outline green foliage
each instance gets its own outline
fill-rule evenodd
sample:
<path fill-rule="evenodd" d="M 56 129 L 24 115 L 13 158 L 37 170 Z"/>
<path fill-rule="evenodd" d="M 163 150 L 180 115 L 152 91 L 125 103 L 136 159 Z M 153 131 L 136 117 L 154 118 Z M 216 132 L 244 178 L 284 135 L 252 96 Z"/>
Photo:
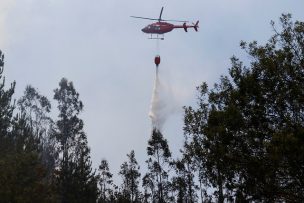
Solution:
<path fill-rule="evenodd" d="M 4 59 L 2 52 L 0 52 L 0 80 L 2 79 L 0 86 L 0 198 L 0 202 L 96 202 L 98 196 L 97 177 L 91 166 L 90 150 L 88 146 L 86 135 L 83 131 L 83 121 L 77 117 L 83 107 L 82 102 L 78 100 L 79 95 L 74 88 L 72 83 L 64 79 L 60 82 L 60 88 L 55 90 L 55 98 L 58 102 L 59 114 L 59 119 L 55 126 L 49 115 L 51 109 L 51 105 L 48 99 L 40 94 L 36 89 L 30 86 L 26 87 L 24 94 L 17 102 L 20 111 L 13 116 L 14 105 L 12 103 L 12 98 L 14 91 L 15 83 L 13 83 L 9 89 L 5 91 L 5 80 L 2 78 Z"/>
<path fill-rule="evenodd" d="M 172 187 L 176 194 L 176 202 L 180 203 L 187 202 L 192 203 L 197 202 L 198 198 L 196 192 L 198 188 L 198 187 L 195 183 L 195 175 L 194 171 L 196 170 L 196 165 L 191 161 L 193 161 L 190 156 L 186 155 L 185 155 L 181 158 L 183 159 L 178 159 L 172 162 L 171 164 L 175 171 L 175 175 L 172 179 Z"/>
<path fill-rule="evenodd" d="M 140 168 L 135 157 L 135 153 L 133 149 L 128 155 L 127 153 L 128 161 L 123 163 L 119 172 L 119 175 L 122 177 L 123 181 L 121 188 L 122 190 L 122 196 L 125 201 L 133 203 L 140 202 L 139 180 L 139 179 L 141 175 L 139 171 Z"/>
<path fill-rule="evenodd" d="M 171 153 L 167 141 L 163 136 L 161 132 L 157 129 L 153 129 L 151 138 L 148 142 L 147 153 L 149 158 L 146 162 L 148 165 L 148 170 L 147 174 L 143 178 L 143 186 L 145 190 L 145 201 L 158 202 L 168 202 L 173 201 L 173 197 L 172 197 L 170 192 L 172 189 L 171 184 L 169 180 L 169 166 L 171 159 Z"/>
<path fill-rule="evenodd" d="M 31 86 L 27 86 L 23 96 L 17 101 L 17 110 L 13 100 L 15 81 L 7 89 L 3 75 L 4 65 L 4 56 L 0 50 L 0 202 L 121 202 L 159 202 L 198 202 L 197 191 L 200 187 L 200 198 L 202 202 L 304 202 L 304 196 L 304 74 L 304 22 L 292 22 L 290 14 L 284 15 L 280 18 L 281 28 L 277 29 L 275 23 L 271 23 L 275 33 L 265 45 L 260 45 L 256 42 L 246 43 L 242 41 L 240 45 L 250 57 L 250 62 L 247 66 L 235 56 L 231 58 L 232 66 L 229 70 L 229 76 L 222 76 L 217 84 L 210 90 L 205 82 L 197 88 L 199 105 L 195 108 L 190 106 L 185 108 L 184 126 L 185 140 L 181 158 L 173 162 L 167 141 L 159 130 L 153 129 L 151 138 L 148 142 L 147 152 L 148 158 L 147 162 L 148 170 L 142 180 L 144 192 L 140 193 L 139 180 L 141 175 L 134 151 L 127 154 L 128 160 L 122 164 L 119 173 L 123 180 L 120 188 L 114 185 L 107 160 L 101 160 L 98 176 L 93 170 L 87 138 L 83 129 L 84 123 L 79 117 L 84 107 L 73 84 L 64 78 L 60 81 L 59 86 L 54 92 L 54 98 L 58 103 L 59 114 L 56 123 L 50 118 L 51 102 Z"/>
<path fill-rule="evenodd" d="M 230 71 L 230 77 L 222 77 L 220 82 L 210 91 L 205 83 L 197 89 L 200 93 L 197 110 L 190 107 L 185 108 L 185 124 L 184 131 L 189 142 L 186 149 L 186 153 L 194 156 L 203 172 L 200 178 L 206 186 L 210 185 L 216 189 L 214 196 L 220 202 L 233 200 L 238 202 L 261 201 L 303 201 L 304 159 L 303 118 L 304 107 L 303 99 L 304 94 L 302 90 L 304 78 L 304 22 L 291 22 L 291 17 L 288 13 L 280 18 L 282 30 L 278 31 L 273 23 L 275 34 L 266 45 L 260 46 L 255 42 L 249 43 L 241 42 L 241 46 L 251 57 L 250 68 L 245 67 L 241 61 L 235 57 L 231 58 L 232 64 Z"/>
<path fill-rule="evenodd" d="M 87 138 L 83 130 L 83 121 L 78 116 L 83 108 L 83 104 L 79 99 L 79 95 L 76 91 L 72 82 L 68 82 L 64 77 L 59 84 L 59 88 L 55 89 L 54 99 L 58 101 L 59 118 L 53 131 L 53 136 L 57 142 L 59 156 L 58 159 L 59 167 L 57 180 L 58 182 L 58 191 L 60 194 L 60 202 L 96 202 L 98 194 L 97 187 L 97 178 L 92 170 L 90 156 L 90 150 L 87 145 Z"/>
<path fill-rule="evenodd" d="M 99 167 L 99 177 L 100 195 L 99 200 L 98 202 L 102 203 L 111 202 L 115 199 L 114 192 L 112 188 L 113 186 L 113 181 L 112 179 L 113 175 L 110 171 L 109 169 L 109 165 L 107 160 L 103 159 L 100 164 Z"/>
<path fill-rule="evenodd" d="M 14 93 L 15 86 L 15 82 L 13 82 L 8 90 L 5 90 L 5 79 L 2 74 L 4 69 L 4 56 L 0 49 L 0 139 L 4 139 L 4 138 L 7 134 L 9 129 L 11 120 L 13 115 L 14 106 L 12 104 L 12 96 Z M 2 144 L 4 142 L 0 140 Z"/>
<path fill-rule="evenodd" d="M 41 150 L 39 137 L 35 136 L 33 130 L 30 126 L 25 114 L 18 114 L 13 118 L 13 113 L 14 107 L 12 103 L 12 98 L 14 91 L 15 83 L 11 84 L 11 86 L 8 90 L 4 90 L 5 82 L 3 78 L 0 87 L 0 192 L 1 202 L 53 202 L 55 197 L 51 181 L 49 181 L 47 171 L 41 159 Z M 0 50 L 0 80 L 2 77 L 4 61 L 3 60 L 4 58 Z"/>
<path fill-rule="evenodd" d="M 29 121 L 30 125 L 33 130 L 37 135 L 38 136 L 42 136 L 42 135 L 47 133 L 48 128 L 52 123 L 52 119 L 47 115 L 50 113 L 51 107 L 50 101 L 44 96 L 39 94 L 37 90 L 31 86 L 29 85 L 25 88 L 24 96 L 19 99 L 17 103 L 22 114 L 25 114 L 27 118 Z"/>
<path fill-rule="evenodd" d="M 50 117 L 49 114 L 51 110 L 51 105 L 49 100 L 44 96 L 40 94 L 36 89 L 29 85 L 27 85 L 23 95 L 18 101 L 17 104 L 20 110 L 20 113 L 24 118 L 29 125 L 34 137 L 37 141 L 37 146 L 41 154 L 41 159 L 47 171 L 47 174 L 50 179 L 54 172 L 56 157 L 57 155 L 55 149 L 55 144 L 53 140 L 50 136 L 50 130 L 53 125 L 53 121 Z"/>
<path fill-rule="evenodd" d="M 53 202 L 55 197 L 52 183 L 48 178 L 47 170 L 40 158 L 41 152 L 39 149 L 39 140 L 34 137 L 31 129 L 24 118 L 25 117 L 16 117 L 12 126 L 12 130 L 9 135 L 10 142 L 8 146 L 9 150 L 1 156 L 0 163 L 0 193 L 1 201 L 8 202 L 47 202 L 45 201 Z"/>

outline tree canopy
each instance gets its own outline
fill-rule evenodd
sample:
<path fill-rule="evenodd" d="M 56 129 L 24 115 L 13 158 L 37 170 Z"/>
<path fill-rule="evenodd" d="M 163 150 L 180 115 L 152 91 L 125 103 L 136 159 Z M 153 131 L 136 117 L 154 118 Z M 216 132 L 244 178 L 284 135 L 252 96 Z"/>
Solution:
<path fill-rule="evenodd" d="M 205 82 L 198 88 L 199 96 L 197 109 L 190 107 L 185 108 L 185 133 L 189 140 L 187 153 L 196 157 L 204 171 L 202 175 L 206 185 L 210 185 L 216 189 L 214 195 L 220 203 L 226 200 L 234 200 L 239 202 L 260 201 L 286 201 L 303 200 L 304 160 L 304 113 L 303 92 L 304 78 L 304 22 L 291 22 L 291 15 L 283 15 L 280 19 L 282 29 L 278 30 L 273 22 L 272 23 L 275 33 L 265 45 L 258 45 L 256 41 L 249 43 L 241 42 L 241 46 L 251 58 L 248 66 L 235 57 L 231 58 L 232 66 L 229 71 L 229 76 L 222 76 L 220 82 L 213 87 L 210 91 Z"/>
<path fill-rule="evenodd" d="M 127 156 L 127 161 L 122 163 L 118 174 L 121 179 L 121 185 L 115 185 L 109 162 L 102 158 L 97 172 L 93 167 L 87 135 L 84 130 L 84 122 L 80 116 L 84 106 L 72 81 L 62 78 L 54 92 L 54 99 L 57 106 L 57 118 L 53 118 L 52 102 L 31 85 L 26 86 L 23 96 L 18 99 L 14 98 L 15 82 L 7 85 L 4 75 L 4 55 L 0 50 L 0 202 L 70 202 L 133 203 L 144 202 L 163 203 L 176 202 L 180 203 L 213 202 L 304 202 L 304 22 L 297 21 L 293 22 L 290 14 L 283 14 L 280 19 L 280 26 L 271 21 L 274 33 L 265 45 L 260 45 L 255 41 L 248 43 L 242 41 L 240 45 L 249 57 L 244 63 L 234 55 L 231 59 L 231 65 L 228 76 L 221 76 L 219 81 L 211 89 L 204 81 L 197 89 L 198 94 L 197 105 L 184 107 L 184 144 L 180 151 L 179 157 L 172 156 L 166 136 L 158 129 L 153 129 L 147 144 L 147 165 L 142 177 L 142 168 L 136 159 L 134 149 Z"/>

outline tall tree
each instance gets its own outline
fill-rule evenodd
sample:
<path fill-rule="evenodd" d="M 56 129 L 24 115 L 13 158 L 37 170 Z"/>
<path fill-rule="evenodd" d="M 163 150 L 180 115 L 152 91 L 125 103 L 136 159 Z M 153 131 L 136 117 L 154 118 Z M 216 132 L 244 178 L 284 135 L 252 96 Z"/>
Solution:
<path fill-rule="evenodd" d="M 255 42 L 249 43 L 241 42 L 241 46 L 250 56 L 252 60 L 248 69 L 238 58 L 232 57 L 232 66 L 230 70 L 230 77 L 222 77 L 220 82 L 212 90 L 208 90 L 207 85 L 203 84 L 198 88 L 200 95 L 197 110 L 190 107 L 185 108 L 185 134 L 189 135 L 191 150 L 204 168 L 205 184 L 211 184 L 216 190 L 214 197 L 218 198 L 218 202 L 229 201 L 244 202 L 257 201 L 276 202 L 303 201 L 304 159 L 304 141 L 303 137 L 304 127 L 304 107 L 303 102 L 304 94 L 303 90 L 304 80 L 304 22 L 291 22 L 291 15 L 287 14 L 280 18 L 282 27 L 279 31 L 272 22 L 275 33 L 264 46 L 260 46 Z"/>
<path fill-rule="evenodd" d="M 17 115 L 14 119 L 11 132 L 9 133 L 10 145 L 10 150 L 1 158 L 0 175 L 1 173 L 0 182 L 0 191 L 1 201 L 6 202 L 54 202 L 56 197 L 51 178 L 46 167 L 41 159 L 41 149 L 39 145 L 40 141 L 34 134 L 30 125 L 25 117 Z"/>
<path fill-rule="evenodd" d="M 39 93 L 37 89 L 29 85 L 25 89 L 24 94 L 18 101 L 17 103 L 20 110 L 20 114 L 26 119 L 33 133 L 35 138 L 39 141 L 38 145 L 39 145 L 41 156 L 42 161 L 46 168 L 48 172 L 48 176 L 51 177 L 54 171 L 55 167 L 56 153 L 54 140 L 50 136 L 50 130 L 53 124 L 53 121 L 49 115 L 51 110 L 51 104 L 49 100 L 44 96 Z"/>
<path fill-rule="evenodd" d="M 102 159 L 100 164 L 99 167 L 99 177 L 100 195 L 99 202 L 102 203 L 110 202 L 113 201 L 113 190 L 111 189 L 113 185 L 113 179 L 112 181 L 113 174 L 110 172 L 109 167 L 108 161 L 106 159 Z"/>
<path fill-rule="evenodd" d="M 195 175 L 194 171 L 196 170 L 195 166 L 196 165 L 192 163 L 192 160 L 190 156 L 185 155 L 180 159 L 174 160 L 172 164 L 176 175 L 172 178 L 172 182 L 173 188 L 177 193 L 177 197 L 176 202 L 178 203 L 182 203 L 186 202 L 191 203 L 197 202 L 197 195 L 196 191 L 198 188 L 196 184 L 195 183 Z"/>
<path fill-rule="evenodd" d="M 78 202 L 96 202 L 98 198 L 98 176 L 95 175 L 95 170 L 93 171 L 92 167 L 92 163 L 90 155 L 90 151 L 86 137 L 77 140 L 76 148 L 73 157 L 74 157 L 74 161 L 72 161 L 72 165 L 74 165 L 72 175 L 73 173 L 73 180 L 74 194 L 76 197 Z"/>
<path fill-rule="evenodd" d="M 15 82 L 13 82 L 8 90 L 5 90 L 5 79 L 2 74 L 3 74 L 4 68 L 4 54 L 3 54 L 0 49 L 0 106 L 0 137 L 2 140 L 6 136 L 9 129 L 13 113 L 14 107 L 12 104 L 12 96 L 14 93 L 15 86 Z M 0 141 L 3 145 L 4 148 L 5 144 L 4 146 L 4 140 Z"/>
<path fill-rule="evenodd" d="M 40 94 L 37 90 L 30 85 L 29 85 L 25 87 L 24 95 L 18 101 L 18 106 L 22 114 L 25 114 L 27 119 L 29 120 L 30 126 L 37 135 L 46 134 L 46 133 L 52 122 L 52 120 L 48 114 L 50 113 L 51 107 L 50 101 L 44 96 Z"/>
<path fill-rule="evenodd" d="M 122 194 L 125 199 L 129 202 L 136 203 L 136 202 L 140 202 L 139 180 L 139 179 L 141 175 L 139 171 L 140 168 L 135 157 L 135 153 L 133 149 L 128 155 L 127 153 L 128 161 L 123 163 L 119 172 L 119 175 L 122 177 L 123 181 L 121 189 L 122 189 Z"/>
<path fill-rule="evenodd" d="M 14 107 L 11 102 L 14 91 L 15 83 L 12 84 L 9 90 L 4 90 L 4 78 L 0 86 L 0 196 L 2 202 L 51 202 L 55 200 L 55 196 L 52 190 L 52 185 L 47 179 L 46 169 L 42 163 L 41 158 L 41 149 L 39 145 L 40 140 L 34 133 L 25 115 L 20 113 L 16 114 L 13 118 L 13 113 Z M 3 60 L 4 58 L 0 50 L 0 80 L 2 77 L 4 61 Z"/>
<path fill-rule="evenodd" d="M 53 131 L 53 135 L 58 143 L 58 151 L 60 155 L 58 160 L 60 169 L 59 170 L 59 176 L 58 180 L 59 186 L 59 190 L 61 194 L 61 202 L 95 202 L 97 197 L 97 181 L 95 175 L 92 171 L 90 157 L 89 155 L 90 151 L 87 145 L 87 137 L 83 130 L 83 121 L 78 116 L 83 108 L 83 104 L 79 99 L 79 95 L 75 89 L 72 82 L 68 82 L 64 77 L 59 84 L 59 88 L 55 89 L 54 99 L 58 101 L 59 119 L 56 123 L 56 127 Z"/>
<path fill-rule="evenodd" d="M 146 191 L 150 191 L 150 195 L 145 193 L 145 196 L 150 196 L 152 202 L 158 202 L 160 203 L 173 201 L 170 194 L 171 188 L 171 184 L 169 180 L 169 167 L 171 159 L 171 153 L 167 141 L 163 136 L 161 132 L 157 129 L 153 129 L 152 136 L 148 142 L 147 153 L 150 158 L 146 161 L 148 165 L 148 171 L 143 180 L 143 186 Z"/>

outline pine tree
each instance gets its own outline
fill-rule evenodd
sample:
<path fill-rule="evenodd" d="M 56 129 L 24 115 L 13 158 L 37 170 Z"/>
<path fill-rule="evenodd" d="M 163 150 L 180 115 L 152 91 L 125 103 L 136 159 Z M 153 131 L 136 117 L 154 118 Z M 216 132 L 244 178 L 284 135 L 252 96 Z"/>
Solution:
<path fill-rule="evenodd" d="M 14 105 L 12 105 L 12 97 L 14 93 L 15 86 L 15 82 L 13 82 L 8 90 L 5 90 L 5 79 L 2 74 L 3 74 L 4 68 L 4 54 L 3 54 L 0 49 L 0 106 L 0 137 L 1 149 L 5 149 L 5 140 L 4 140 L 9 130 L 10 124 L 11 124 L 11 120 L 13 115 Z"/>
<path fill-rule="evenodd" d="M 3 80 L 0 85 L 0 192 L 1 202 L 51 202 L 55 200 L 55 194 L 49 181 L 47 181 L 47 176 L 46 169 L 42 163 L 41 156 L 40 139 L 35 134 L 30 126 L 30 122 L 28 122 L 27 118 L 24 114 L 18 113 L 13 117 L 14 104 L 12 106 L 12 98 L 14 91 L 15 83 L 12 84 L 9 90 L 4 90 L 5 81 Z M 4 61 L 3 60 L 4 58 L 0 50 L 0 80 L 2 77 Z"/>
<path fill-rule="evenodd" d="M 74 165 L 72 175 L 73 173 L 73 177 L 72 179 L 74 190 L 74 194 L 77 199 L 76 201 L 79 202 L 95 202 L 98 198 L 98 187 L 97 189 L 98 181 L 98 177 L 94 174 L 97 172 L 93 172 L 91 159 L 90 154 L 90 149 L 89 149 L 86 137 L 82 137 L 82 138 L 77 140 L 76 148 L 73 156 L 75 160 L 71 163 Z"/>
<path fill-rule="evenodd" d="M 41 159 L 41 155 L 40 140 L 35 135 L 30 126 L 30 124 L 24 115 L 21 116 L 17 115 L 12 122 L 12 129 L 9 135 L 10 140 L 12 141 L 10 145 L 11 149 L 5 156 L 5 166 L 9 168 L 10 172 L 7 174 L 4 188 L 8 189 L 9 188 L 8 194 L 5 195 L 0 195 L 3 202 L 9 193 L 10 195 L 8 202 L 51 202 L 55 201 L 56 195 L 55 191 L 53 189 L 52 181 L 47 169 Z M 0 191 L 2 191 L 3 187 Z"/>

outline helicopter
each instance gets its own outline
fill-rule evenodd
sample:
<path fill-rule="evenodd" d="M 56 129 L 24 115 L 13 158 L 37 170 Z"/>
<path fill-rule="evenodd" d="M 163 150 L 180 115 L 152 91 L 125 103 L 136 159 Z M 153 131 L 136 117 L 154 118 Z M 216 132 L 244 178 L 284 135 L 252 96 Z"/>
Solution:
<path fill-rule="evenodd" d="M 159 21 L 148 25 L 142 29 L 142 33 L 143 32 L 147 34 L 151 34 L 151 37 L 148 39 L 159 39 L 164 40 L 164 34 L 170 32 L 174 29 L 179 28 L 183 28 L 185 32 L 188 32 L 188 28 L 192 28 L 196 31 L 198 31 L 199 25 L 198 27 L 199 21 L 192 25 L 187 25 L 187 22 L 189 21 L 173 20 L 166 20 L 162 19 L 162 15 L 164 7 L 162 7 L 159 18 L 158 19 L 154 18 L 150 18 L 134 16 L 130 16 L 130 17 L 135 18 L 150 20 Z M 167 22 L 179 22 L 184 23 L 181 25 L 175 25 Z M 156 34 L 157 36 L 153 38 L 153 34 Z M 159 37 L 160 34 L 161 37 Z"/>

